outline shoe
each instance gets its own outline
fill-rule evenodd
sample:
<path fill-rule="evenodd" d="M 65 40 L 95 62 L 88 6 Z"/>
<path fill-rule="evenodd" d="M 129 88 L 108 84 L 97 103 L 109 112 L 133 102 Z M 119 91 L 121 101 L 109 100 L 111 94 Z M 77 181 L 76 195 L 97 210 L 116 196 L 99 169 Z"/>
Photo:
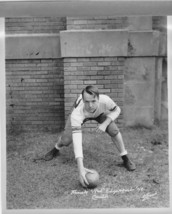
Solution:
<path fill-rule="evenodd" d="M 42 159 L 46 161 L 50 161 L 51 160 L 57 156 L 59 155 L 59 150 L 55 148 L 54 148 L 46 154 Z"/>
<path fill-rule="evenodd" d="M 130 160 L 129 159 L 123 162 L 125 168 L 129 171 L 134 171 L 136 169 L 136 165 Z"/>

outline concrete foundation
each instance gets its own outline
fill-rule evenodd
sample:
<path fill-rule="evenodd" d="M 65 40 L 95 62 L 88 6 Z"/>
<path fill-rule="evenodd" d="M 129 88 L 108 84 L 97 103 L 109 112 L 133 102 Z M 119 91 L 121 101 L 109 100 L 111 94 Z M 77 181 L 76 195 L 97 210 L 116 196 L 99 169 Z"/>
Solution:
<path fill-rule="evenodd" d="M 159 36 L 160 36 L 159 32 L 153 31 L 133 31 L 129 33 L 128 42 L 128 56 L 134 56 L 138 57 L 143 56 L 158 56 L 159 54 Z"/>
<path fill-rule="evenodd" d="M 37 59 L 39 58 L 44 59 L 49 58 L 53 58 L 53 59 L 61 57 L 60 50 L 60 39 L 59 34 L 28 34 L 26 35 L 22 34 L 18 34 L 16 35 L 7 35 L 6 38 L 6 59 Z"/>
<path fill-rule="evenodd" d="M 127 56 L 128 43 L 127 42 L 128 35 L 128 31 L 122 30 L 82 30 L 78 31 L 73 30 L 71 31 L 62 31 L 60 32 L 61 42 L 61 53 L 62 57 L 87 57 L 118 56 Z"/>
<path fill-rule="evenodd" d="M 154 106 L 155 84 L 155 58 L 142 58 L 138 57 L 140 58 L 128 58 L 126 61 L 126 68 L 124 78 L 125 78 L 124 83 L 124 95 L 125 93 L 124 102 L 124 124 L 127 126 L 131 126 L 140 124 L 144 124 L 146 126 L 150 126 L 153 124 L 154 120 Z"/>

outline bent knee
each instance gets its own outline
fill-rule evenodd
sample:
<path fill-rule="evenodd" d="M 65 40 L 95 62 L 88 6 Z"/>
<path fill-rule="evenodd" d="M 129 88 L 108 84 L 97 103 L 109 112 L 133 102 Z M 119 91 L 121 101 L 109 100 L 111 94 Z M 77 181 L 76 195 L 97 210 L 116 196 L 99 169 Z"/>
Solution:
<path fill-rule="evenodd" d="M 61 144 L 64 146 L 69 146 L 72 142 L 72 137 L 70 136 L 62 136 L 61 140 Z"/>
<path fill-rule="evenodd" d="M 111 137 L 117 137 L 115 136 L 119 133 L 119 129 L 115 123 L 116 122 L 111 122 L 107 128 L 106 131 Z"/>

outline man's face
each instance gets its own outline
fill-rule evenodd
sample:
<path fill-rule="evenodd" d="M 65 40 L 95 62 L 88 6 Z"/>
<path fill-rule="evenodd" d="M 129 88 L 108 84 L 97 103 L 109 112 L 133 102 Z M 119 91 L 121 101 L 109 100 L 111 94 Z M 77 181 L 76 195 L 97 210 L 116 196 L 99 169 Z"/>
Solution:
<path fill-rule="evenodd" d="M 98 97 L 93 95 L 87 94 L 89 93 L 84 92 L 83 97 L 84 104 L 85 108 L 86 111 L 90 113 L 94 113 L 98 107 L 99 101 Z"/>

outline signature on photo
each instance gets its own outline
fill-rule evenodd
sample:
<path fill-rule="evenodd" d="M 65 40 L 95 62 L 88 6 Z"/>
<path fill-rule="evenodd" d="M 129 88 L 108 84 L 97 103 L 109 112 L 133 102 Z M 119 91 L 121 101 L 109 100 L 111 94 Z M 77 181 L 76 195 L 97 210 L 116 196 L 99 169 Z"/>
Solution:
<path fill-rule="evenodd" d="M 134 187 L 136 188 L 130 187 L 132 188 L 124 189 L 117 189 L 103 188 L 91 190 L 90 191 L 86 190 L 82 191 L 74 190 L 71 191 L 71 195 L 79 195 L 86 196 L 90 194 L 92 194 L 92 200 L 94 200 L 103 199 L 101 200 L 108 199 L 109 197 L 109 195 L 123 194 L 136 191 L 138 192 L 142 192 L 144 191 L 143 187 Z M 144 201 L 148 200 L 156 196 L 157 194 L 157 192 L 153 193 L 147 192 L 149 193 L 146 193 L 141 196 L 141 200 Z"/>

